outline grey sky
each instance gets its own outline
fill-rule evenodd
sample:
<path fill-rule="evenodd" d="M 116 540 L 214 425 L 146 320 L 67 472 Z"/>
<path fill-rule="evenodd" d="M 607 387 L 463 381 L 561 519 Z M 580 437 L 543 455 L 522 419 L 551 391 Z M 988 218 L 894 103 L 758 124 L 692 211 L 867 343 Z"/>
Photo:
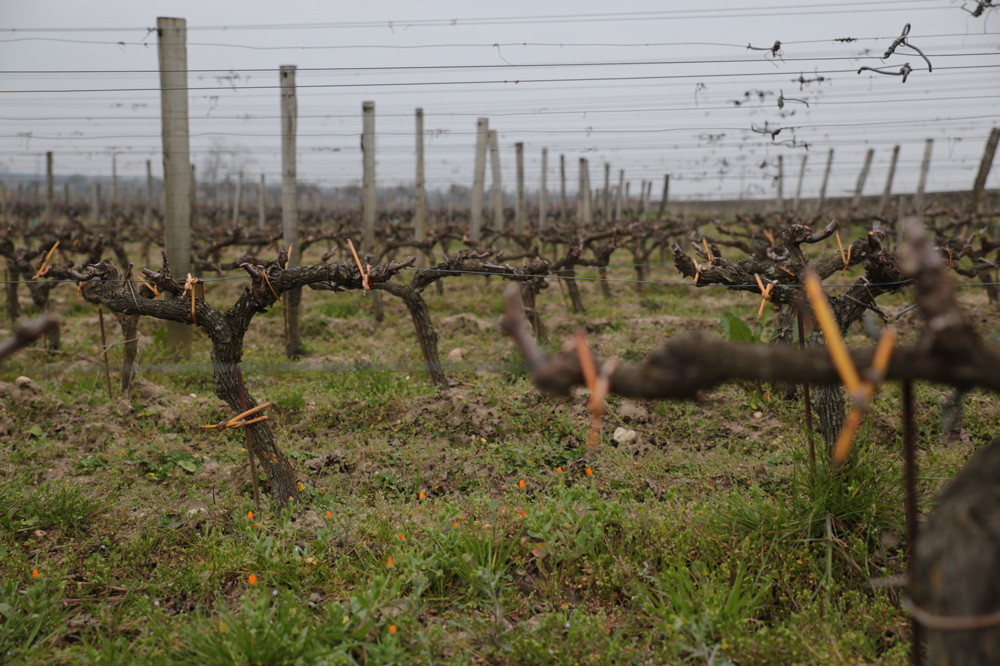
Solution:
<path fill-rule="evenodd" d="M 674 0 L 602 2 L 367 2 L 142 1 L 7 0 L 0 7 L 0 155 L 0 171 L 42 173 L 44 151 L 54 150 L 58 173 L 110 174 L 111 152 L 117 152 L 120 175 L 141 175 L 147 158 L 161 172 L 156 35 L 147 31 L 161 15 L 187 18 L 189 79 L 190 95 L 192 160 L 202 169 L 212 153 L 225 155 L 221 175 L 242 169 L 252 181 L 262 172 L 274 183 L 279 175 L 278 66 L 299 66 L 299 179 L 331 187 L 360 182 L 360 109 L 363 100 L 376 101 L 379 184 L 391 185 L 413 181 L 414 108 L 424 108 L 428 186 L 471 185 L 475 119 L 484 115 L 499 133 L 505 184 L 513 184 L 514 142 L 525 142 L 529 187 L 538 187 L 541 148 L 550 148 L 550 183 L 556 182 L 559 154 L 565 155 L 572 190 L 580 156 L 590 160 L 592 185 L 602 184 L 604 163 L 633 183 L 672 174 L 671 195 L 686 199 L 773 195 L 777 156 L 784 155 L 786 196 L 793 195 L 802 155 L 809 155 L 804 194 L 816 193 L 828 148 L 836 149 L 831 195 L 851 190 L 867 148 L 877 151 L 866 193 L 881 191 L 893 144 L 902 144 L 895 191 L 913 190 L 926 137 L 936 139 L 929 189 L 970 188 L 989 128 L 1000 120 L 1000 12 L 974 19 L 957 0 L 818 1 L 750 0 L 705 4 Z M 931 57 L 932 73 L 917 53 L 903 46 L 884 63 L 879 58 L 909 22 L 909 41 Z M 862 65 L 897 70 L 906 62 L 914 69 L 908 78 L 855 72 Z M 745 46 L 770 47 L 777 39 L 783 43 L 778 57 Z M 17 73 L 13 70 L 73 70 L 69 73 Z M 775 137 L 751 130 L 785 128 Z M 790 100 L 778 109 L 780 91 Z M 997 168 L 989 186 L 1000 186 Z"/>

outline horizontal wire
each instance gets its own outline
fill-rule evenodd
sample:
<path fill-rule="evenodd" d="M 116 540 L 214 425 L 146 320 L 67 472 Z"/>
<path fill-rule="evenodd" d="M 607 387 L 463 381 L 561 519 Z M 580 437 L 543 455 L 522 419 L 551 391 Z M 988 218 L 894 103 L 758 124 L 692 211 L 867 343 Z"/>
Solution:
<path fill-rule="evenodd" d="M 489 117 L 516 117 L 520 116 L 539 117 L 569 115 L 593 115 L 703 111 L 728 111 L 741 112 L 772 107 L 775 103 L 768 101 L 765 107 L 763 102 L 756 106 L 727 104 L 720 106 L 700 106 L 635 108 L 548 110 L 490 112 Z M 915 102 L 933 102 L 937 101 L 954 102 L 972 100 L 991 100 L 1000 98 L 999 93 L 987 95 L 952 95 L 941 97 L 894 98 L 843 100 L 809 100 L 816 108 L 838 105 L 889 104 Z M 0 116 L 0 121 L 21 122 L 66 121 L 160 121 L 164 116 L 114 116 L 79 115 L 75 116 Z M 248 115 L 215 115 L 197 118 L 197 122 L 208 121 L 244 121 L 280 120 L 280 115 Z M 355 111 L 348 115 L 335 113 L 317 114 L 298 114 L 298 120 L 340 120 L 359 117 Z M 424 119 L 429 120 L 457 117 L 481 117 L 482 112 L 437 112 L 427 113 L 425 108 Z M 412 119 L 415 115 L 412 111 L 408 113 L 378 113 L 378 119 L 395 118 Z M 978 87 L 962 86 L 963 89 L 973 89 L 980 91 Z M 424 131 L 428 135 L 433 135 L 432 131 Z"/>
<path fill-rule="evenodd" d="M 296 84 L 296 89 L 364 88 L 389 87 L 454 86 L 504 84 L 517 86 L 522 84 L 578 82 L 664 80 L 726 78 L 753 76 L 771 77 L 776 76 L 788 76 L 789 72 L 778 72 L 730 73 L 715 73 L 623 76 L 538 78 L 528 79 L 494 79 L 449 81 L 369 82 L 314 84 Z M 166 90 L 207 91 L 270 90 L 281 90 L 281 84 L 189 86 L 174 88 L 151 87 L 139 88 L 89 88 L 0 90 L 0 94 L 9 95 L 17 94 L 90 93 L 121 92 L 161 92 Z M 963 65 L 938 67 L 935 71 L 977 70 L 998 68 L 1000 64 Z M 831 74 L 858 73 L 853 69 L 823 70 L 811 74 Z"/>
<path fill-rule="evenodd" d="M 642 128 L 616 129 L 586 129 L 550 130 L 511 129 L 500 134 L 547 135 L 572 134 L 600 135 L 605 134 L 658 134 L 683 131 L 701 131 L 705 132 L 720 131 L 752 131 L 750 126 L 704 126 L 698 127 Z M 869 127 L 893 125 L 905 125 L 910 126 L 932 123 L 959 122 L 997 118 L 995 114 L 941 118 L 915 119 L 850 123 L 800 124 L 780 125 L 782 131 L 792 131 L 802 129 L 820 129 L 836 127 Z M 60 136 L 34 135 L 27 137 L 20 135 L 0 135 L 0 139 L 65 140 L 75 140 L 140 139 L 144 138 L 157 139 L 165 136 L 161 133 L 149 134 L 98 135 L 94 136 Z M 215 136 L 276 138 L 282 136 L 281 133 L 223 132 L 190 132 L 179 136 L 201 137 Z M 358 137 L 358 131 L 353 132 L 320 132 L 316 133 L 302 132 L 297 133 L 297 137 Z M 391 132 L 381 131 L 378 136 L 399 136 L 414 137 L 416 132 Z M 475 136 L 477 131 L 472 130 L 466 131 L 448 131 L 449 136 Z M 767 134 L 767 131 L 757 133 Z"/>
<path fill-rule="evenodd" d="M 686 87 L 691 84 L 686 80 L 658 80 L 654 82 L 637 82 L 630 78 L 621 78 L 625 83 L 616 86 L 613 82 L 600 85 L 581 85 L 549 86 L 545 91 L 571 91 L 581 93 L 597 90 L 607 92 L 609 88 L 630 90 L 645 89 L 653 89 L 658 91 L 664 88 L 679 87 Z M 933 76 L 935 81 L 934 90 L 953 89 L 982 89 L 982 83 L 976 72 L 944 71 L 935 71 Z M 869 82 L 877 78 L 874 74 L 864 78 L 858 77 L 856 69 L 836 71 L 853 74 L 848 80 L 840 79 L 841 83 L 847 82 L 848 86 L 866 89 L 846 91 L 846 94 L 867 94 L 872 92 Z M 771 85 L 774 73 L 764 72 L 759 75 L 768 79 L 756 79 L 757 74 L 739 75 L 739 80 L 731 82 L 723 82 L 722 85 L 737 85 L 741 87 L 755 85 Z M 133 91 L 141 94 L 133 96 L 132 100 L 142 100 L 152 104 L 159 105 L 158 87 Z M 243 102 L 250 99 L 269 100 L 273 99 L 273 93 L 245 92 L 240 92 L 238 99 Z M 46 98 L 50 100 L 72 101 L 76 105 L 79 101 L 102 102 L 102 109 L 108 100 L 104 97 L 94 97 L 82 98 L 74 96 L 62 98 Z M 967 84 L 942 85 L 936 80 L 940 76 L 946 76 L 951 80 L 961 77 L 966 78 L 975 77 Z M 323 97 L 340 96 L 341 92 L 314 90 L 306 90 L 308 99 Z M 455 88 L 423 88 L 420 94 L 439 94 L 456 95 Z M 200 94 L 191 97 L 196 101 L 208 100 L 213 107 L 222 98 L 214 95 Z M 510 92 L 510 87 L 478 88 L 475 93 L 490 92 Z M 895 91 L 909 93 L 912 88 L 893 88 L 880 90 L 880 94 L 893 95 Z M 409 94 L 409 90 L 379 90 L 379 95 L 383 96 L 401 94 Z M 21 102 L 37 103 L 33 100 L 12 98 L 4 101 L 10 104 Z M 208 91 L 234 92 L 230 86 L 222 88 L 212 88 Z M 590 82 L 585 80 L 565 80 L 573 84 L 582 84 Z M 809 73 L 814 76 L 832 73 L 817 71 Z M 801 83 L 799 78 L 789 78 L 788 83 Z M 825 93 L 831 92 L 830 88 L 822 87 L 817 90 Z M 237 98 L 224 98 L 227 103 Z M 564 100 L 565 96 L 553 99 Z M 789 76 L 794 72 L 785 72 Z M 648 99 L 648 95 L 639 99 Z M 101 89 L 92 92 L 103 92 Z M 833 77 L 826 80 L 833 81 Z"/>
<path fill-rule="evenodd" d="M 246 24 L 186 26 L 188 32 L 205 31 L 333 29 L 378 28 L 447 27 L 488 25 L 520 25 L 534 23 L 561 23 L 666 20 L 734 18 L 782 15 L 762 13 L 777 11 L 793 11 L 801 15 L 813 15 L 851 13 L 868 13 L 896 11 L 905 6 L 910 11 L 941 10 L 939 6 L 925 7 L 913 7 L 908 5 L 933 2 L 937 5 L 937 0 L 882 0 L 879 7 L 872 7 L 872 2 L 866 1 L 840 2 L 832 10 L 829 3 L 806 5 L 776 5 L 756 7 L 752 13 L 727 14 L 726 12 L 739 12 L 744 8 L 728 7 L 632 12 L 612 12 L 577 14 L 555 14 L 429 19 L 395 19 L 331 22 Z M 2 28 L 0 32 L 23 33 L 70 32 L 144 31 L 148 34 L 156 32 L 156 28 L 138 26 L 122 27 L 40 27 Z M 691 14 L 704 14 L 704 16 L 691 16 Z"/>
<path fill-rule="evenodd" d="M 658 285 L 663 286 L 680 286 L 702 288 L 706 286 L 716 286 L 730 289 L 741 288 L 760 288 L 756 283 L 738 284 L 728 284 L 712 283 L 699 285 L 690 281 L 664 281 L 621 278 L 605 278 L 598 276 L 570 276 L 551 274 L 504 274 L 495 272 L 406 267 L 403 271 L 421 271 L 442 273 L 448 275 L 467 275 L 490 276 L 501 278 L 511 277 L 533 279 L 550 279 Z M 0 280 L 0 284 L 37 283 L 48 283 L 53 284 L 66 283 L 79 284 L 78 280 Z M 249 279 L 248 275 L 198 278 L 202 282 L 214 282 Z M 914 280 L 906 280 L 880 283 L 872 282 L 865 283 L 869 286 L 878 287 L 901 286 L 911 284 Z M 959 287 L 975 287 L 998 286 L 1000 282 L 972 282 L 955 284 Z M 125 284 L 144 285 L 144 281 L 134 279 L 132 280 L 104 280 L 104 282 Z M 835 283 L 831 284 L 822 284 L 823 288 L 849 288 L 857 285 L 855 283 Z M 783 284 L 782 287 L 797 287 L 801 285 Z M 655 264 L 637 264 L 631 266 L 642 266 Z M 614 268 L 621 268 L 629 265 L 619 265 Z"/>
<path fill-rule="evenodd" d="M 758 64 L 762 61 L 759 56 L 735 59 L 721 57 L 704 59 L 564 62 L 552 63 L 419 65 L 331 67 L 296 67 L 296 73 L 342 72 L 449 71 L 511 69 L 647 66 L 706 64 Z M 109 70 L 0 70 L 2 75 L 85 74 L 143 74 L 176 73 L 194 74 L 213 73 L 235 74 L 240 73 L 277 73 L 279 69 L 272 67 L 260 68 L 191 69 L 183 70 L 153 69 Z M 847 56 L 783 57 L 779 60 L 784 63 L 791 62 L 835 61 L 872 59 L 871 55 L 853 55 Z M 936 53 L 928 52 L 926 57 L 933 58 L 974 57 L 1000 55 L 996 52 Z"/>

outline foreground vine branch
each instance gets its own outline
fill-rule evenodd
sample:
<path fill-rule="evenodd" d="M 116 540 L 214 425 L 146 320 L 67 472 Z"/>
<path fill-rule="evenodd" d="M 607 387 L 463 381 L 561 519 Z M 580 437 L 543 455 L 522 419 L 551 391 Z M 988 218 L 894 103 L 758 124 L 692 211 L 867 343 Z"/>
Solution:
<path fill-rule="evenodd" d="M 610 392 L 625 397 L 660 400 L 696 399 L 701 393 L 729 381 L 752 380 L 830 385 L 840 384 L 838 373 L 825 349 L 745 344 L 726 342 L 702 332 L 690 332 L 676 337 L 650 354 L 642 363 L 621 363 L 610 377 Z M 915 281 L 917 304 L 927 323 L 917 345 L 897 349 L 886 371 L 885 380 L 923 380 L 968 389 L 978 387 L 1000 391 L 1000 354 L 983 343 L 959 308 L 946 264 L 929 240 L 920 235 L 899 252 L 901 272 Z M 585 385 L 585 377 L 574 347 L 550 357 L 539 349 L 527 330 L 516 292 L 507 291 L 507 310 L 500 327 L 520 346 L 539 389 L 558 395 L 567 395 L 572 387 Z M 855 367 L 871 367 L 874 353 L 872 349 L 855 349 L 850 352 Z"/>
<path fill-rule="evenodd" d="M 0 361 L 7 358 L 19 349 L 31 343 L 54 328 L 58 326 L 58 320 L 54 315 L 46 313 L 31 321 L 17 325 L 12 335 L 0 343 Z"/>

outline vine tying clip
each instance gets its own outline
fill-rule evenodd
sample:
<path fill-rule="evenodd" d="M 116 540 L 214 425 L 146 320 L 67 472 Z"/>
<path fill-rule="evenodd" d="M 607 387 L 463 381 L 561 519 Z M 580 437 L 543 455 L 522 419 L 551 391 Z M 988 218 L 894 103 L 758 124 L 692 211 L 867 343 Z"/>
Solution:
<path fill-rule="evenodd" d="M 599 444 L 602 417 L 605 411 L 605 398 L 610 389 L 611 376 L 618 364 L 617 359 L 607 359 L 598 371 L 594 362 L 593 357 L 586 342 L 585 335 L 582 331 L 577 331 L 575 338 L 575 345 L 585 382 L 590 392 L 588 403 L 591 417 L 587 440 L 587 447 L 589 452 L 596 452 Z"/>
<path fill-rule="evenodd" d="M 191 296 L 191 315 L 193 324 L 197 326 L 196 307 L 196 298 L 197 296 L 195 287 L 199 284 L 201 285 L 201 297 L 203 301 L 205 297 L 205 292 L 204 281 L 200 280 L 199 278 L 188 273 L 184 285 L 182 296 L 190 292 Z"/>
<path fill-rule="evenodd" d="M 241 413 L 233 417 L 227 421 L 223 421 L 217 424 L 200 426 L 201 429 L 223 430 L 239 428 L 250 424 L 269 419 L 266 415 L 256 417 L 249 419 L 247 417 L 251 416 L 273 405 L 273 402 L 265 402 Z"/>
<path fill-rule="evenodd" d="M 776 280 L 772 280 L 765 286 L 759 275 L 755 273 L 754 276 L 761 293 L 761 302 L 757 313 L 757 317 L 760 318 L 763 314 L 767 302 L 771 301 L 774 287 L 777 282 Z"/>
<path fill-rule="evenodd" d="M 842 465 L 849 453 L 853 440 L 864 414 L 868 411 L 870 402 L 885 376 L 897 336 L 895 328 L 887 327 L 876 347 L 870 370 L 866 371 L 864 381 L 853 364 L 830 305 L 822 291 L 819 278 L 812 272 L 805 275 L 804 286 L 815 316 L 827 342 L 827 349 L 846 389 L 852 398 L 854 405 L 844 422 L 833 451 L 833 465 Z"/>
<path fill-rule="evenodd" d="M 61 243 L 57 240 L 47 252 L 36 273 L 31 279 L 35 280 L 45 275 L 49 269 L 48 264 L 59 245 Z"/>
<path fill-rule="evenodd" d="M 352 241 L 348 239 L 347 243 L 361 275 L 363 288 L 365 292 L 370 291 L 369 275 L 362 263 Z M 370 270 L 371 266 L 366 267 Z"/>

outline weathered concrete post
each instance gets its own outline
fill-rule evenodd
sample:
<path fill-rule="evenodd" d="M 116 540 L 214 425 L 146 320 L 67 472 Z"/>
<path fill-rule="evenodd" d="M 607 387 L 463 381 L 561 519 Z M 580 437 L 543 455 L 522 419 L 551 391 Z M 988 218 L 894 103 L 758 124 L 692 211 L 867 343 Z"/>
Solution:
<path fill-rule="evenodd" d="M 520 235 L 524 233 L 525 229 L 525 189 L 524 166 L 524 146 L 523 142 L 515 142 L 516 162 L 516 203 L 514 227 L 515 234 Z"/>
<path fill-rule="evenodd" d="M 993 127 L 991 131 L 984 149 L 984 151 L 974 183 L 969 204 L 969 214 L 978 216 L 986 182 L 993 163 L 998 144 L 1000 141 L 1000 127 Z"/>
<path fill-rule="evenodd" d="M 414 220 L 414 239 L 419 242 L 426 240 L 426 230 L 427 218 L 424 152 L 424 117 L 422 108 L 417 108 L 415 112 L 416 156 L 415 190 L 416 206 Z"/>
<path fill-rule="evenodd" d="M 925 139 L 925 148 L 922 160 L 918 183 L 914 197 L 914 202 L 915 214 L 923 223 L 925 205 L 924 202 L 924 195 L 930 164 L 934 140 L 932 139 Z"/>
<path fill-rule="evenodd" d="M 884 216 L 889 203 L 889 199 L 896 169 L 900 150 L 900 144 L 894 146 L 891 156 L 890 164 L 887 175 L 886 181 L 880 201 L 877 214 L 880 218 Z"/>
<path fill-rule="evenodd" d="M 873 160 L 874 152 L 874 148 L 869 148 L 866 153 L 865 159 L 857 180 L 851 204 L 852 209 L 857 209 L 860 205 L 864 188 L 870 169 Z"/>
<path fill-rule="evenodd" d="M 192 178 L 189 143 L 186 36 L 186 23 L 185 19 L 158 17 L 157 23 L 159 74 L 161 93 L 161 120 L 165 201 L 164 219 L 165 239 L 165 252 L 173 275 L 182 278 L 191 271 L 191 212 L 193 205 Z M 188 325 L 166 321 L 166 341 L 168 346 L 181 354 L 190 349 L 191 330 Z"/>
<path fill-rule="evenodd" d="M 834 151 L 831 147 L 828 152 L 828 155 L 819 193 L 816 206 L 815 213 L 820 213 L 824 204 L 834 155 Z"/>
<path fill-rule="evenodd" d="M 491 195 L 492 221 L 494 229 L 498 234 L 505 230 L 503 196 L 500 159 L 497 130 L 489 130 L 488 135 L 491 171 Z"/>
<path fill-rule="evenodd" d="M 478 245 L 481 240 L 481 234 L 485 187 L 486 156 L 488 145 L 488 118 L 477 118 L 477 124 L 473 184 L 471 195 L 471 202 L 469 240 L 473 243 Z"/>
<path fill-rule="evenodd" d="M 547 186 L 548 164 L 548 149 L 543 147 L 541 159 L 541 174 L 539 194 L 539 207 L 538 230 L 541 231 L 546 227 L 548 195 Z"/>
<path fill-rule="evenodd" d="M 281 97 L 280 102 L 281 115 L 282 177 L 282 220 L 283 242 L 288 251 L 288 267 L 298 266 L 300 257 L 298 225 L 297 156 L 296 144 L 297 126 L 296 65 L 286 65 L 280 67 L 279 73 Z M 290 358 L 298 356 L 301 351 L 301 341 L 299 333 L 299 308 L 301 300 L 301 288 L 287 291 L 285 298 L 286 338 L 286 355 Z"/>

